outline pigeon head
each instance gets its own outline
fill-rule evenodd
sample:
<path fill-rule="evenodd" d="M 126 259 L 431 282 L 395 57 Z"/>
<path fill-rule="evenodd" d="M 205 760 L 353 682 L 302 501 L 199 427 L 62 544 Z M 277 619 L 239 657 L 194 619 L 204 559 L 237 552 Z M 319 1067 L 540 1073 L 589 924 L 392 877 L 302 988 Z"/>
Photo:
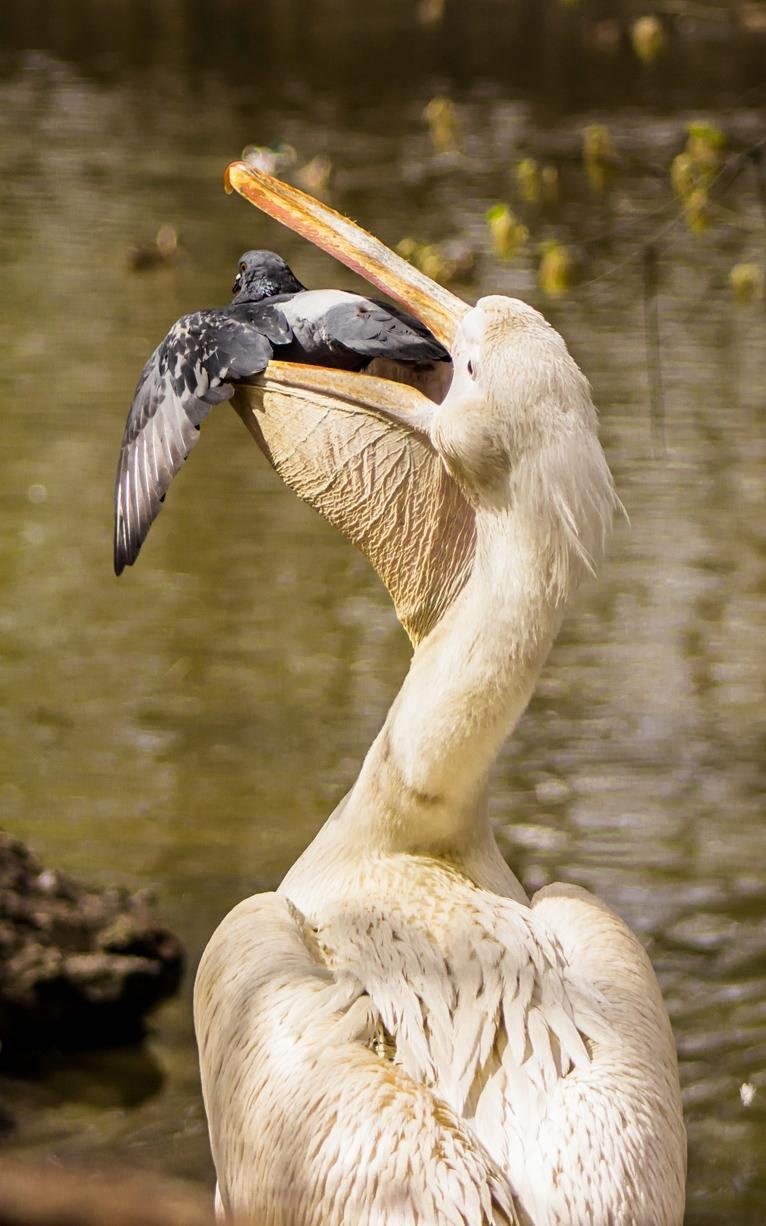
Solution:
<path fill-rule="evenodd" d="M 232 287 L 235 302 L 256 302 L 279 295 L 296 293 L 305 289 L 282 258 L 274 252 L 262 250 L 251 250 L 243 254 L 240 258 L 237 272 Z"/>

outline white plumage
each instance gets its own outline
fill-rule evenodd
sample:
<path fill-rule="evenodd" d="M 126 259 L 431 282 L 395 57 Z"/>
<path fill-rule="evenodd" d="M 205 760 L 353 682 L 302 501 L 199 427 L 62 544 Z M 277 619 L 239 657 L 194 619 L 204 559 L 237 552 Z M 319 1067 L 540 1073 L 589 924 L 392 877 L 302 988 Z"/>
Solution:
<path fill-rule="evenodd" d="M 382 575 L 416 646 L 409 672 L 351 790 L 278 889 L 242 903 L 220 925 L 203 957 L 194 994 L 204 1094 L 222 1213 L 276 1226 L 533 1223 L 537 1226 L 673 1226 L 683 1219 L 686 1150 L 674 1042 L 655 976 L 642 946 L 618 917 L 583 888 L 552 884 L 530 900 L 500 855 L 487 817 L 487 775 L 499 747 L 523 712 L 572 594 L 598 557 L 617 497 L 598 440 L 588 385 L 557 334 L 539 314 L 519 301 L 483 298 L 461 321 L 453 349 L 455 381 L 441 406 L 410 390 L 359 376 L 277 370 L 239 399 L 243 418 L 284 480 L 362 547 Z"/>

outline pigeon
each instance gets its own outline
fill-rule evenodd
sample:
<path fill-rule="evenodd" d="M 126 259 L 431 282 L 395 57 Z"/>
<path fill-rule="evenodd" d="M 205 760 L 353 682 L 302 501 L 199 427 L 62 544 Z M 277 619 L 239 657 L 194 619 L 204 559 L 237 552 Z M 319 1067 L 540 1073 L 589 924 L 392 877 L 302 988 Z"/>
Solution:
<path fill-rule="evenodd" d="M 114 569 L 117 575 L 135 561 L 173 479 L 198 440 L 201 425 L 213 407 L 233 397 L 237 384 L 254 380 L 273 358 L 361 372 L 379 357 L 421 369 L 450 360 L 450 356 L 420 321 L 391 305 L 353 293 L 334 289 L 306 290 L 279 254 L 254 249 L 242 255 L 232 288 L 234 296 L 229 306 L 198 310 L 179 318 L 148 360 L 139 379 L 122 438 L 115 487 Z"/>

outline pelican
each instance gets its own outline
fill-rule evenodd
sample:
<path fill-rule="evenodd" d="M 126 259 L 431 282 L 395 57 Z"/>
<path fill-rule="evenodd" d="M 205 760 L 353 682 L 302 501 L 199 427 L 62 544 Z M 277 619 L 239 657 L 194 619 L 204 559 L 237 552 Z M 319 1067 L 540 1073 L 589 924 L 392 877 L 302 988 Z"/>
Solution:
<path fill-rule="evenodd" d="M 274 893 L 259 894 L 236 905 L 210 939 L 196 978 L 194 1011 L 220 1218 L 281 1226 L 523 1223 L 538 1226 L 673 1226 L 683 1219 L 686 1152 L 676 1054 L 670 1024 L 650 961 L 637 938 L 613 911 L 582 887 L 553 883 L 530 898 L 498 850 L 487 813 L 488 774 L 499 749 L 522 715 L 573 594 L 597 561 L 618 498 L 600 445 L 589 385 L 558 334 L 534 308 L 511 298 L 487 296 L 470 309 L 329 208 L 241 163 L 228 168 L 230 186 L 345 261 L 420 318 L 452 353 L 455 377 L 440 405 L 410 387 L 362 374 L 271 364 L 256 386 L 238 389 L 233 403 L 285 483 L 362 548 L 386 584 L 415 648 L 408 673 L 352 787 Z"/>

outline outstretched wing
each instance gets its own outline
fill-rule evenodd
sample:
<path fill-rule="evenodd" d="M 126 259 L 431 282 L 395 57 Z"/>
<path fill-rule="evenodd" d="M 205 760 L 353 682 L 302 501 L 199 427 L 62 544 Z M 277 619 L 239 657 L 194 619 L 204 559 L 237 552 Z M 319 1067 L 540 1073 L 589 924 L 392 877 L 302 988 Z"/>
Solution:
<path fill-rule="evenodd" d="M 234 395 L 231 380 L 246 378 L 263 371 L 272 354 L 272 343 L 280 343 L 290 335 L 282 318 L 277 312 L 221 309 L 195 312 L 178 320 L 147 362 L 139 381 L 123 435 L 115 485 L 114 567 L 118 576 L 126 565 L 133 564 L 174 476 L 198 440 L 200 425 L 213 407 Z"/>
<path fill-rule="evenodd" d="M 216 930 L 203 956 L 195 985 L 195 1017 L 203 1090 L 224 1218 L 313 1226 L 340 1226 L 352 1222 L 400 1223 L 427 1222 L 435 1226 L 514 1226 L 518 1221 L 509 1182 L 470 1130 L 436 1094 L 410 1077 L 379 1049 L 386 1044 L 374 1008 L 356 978 L 329 971 L 302 916 L 286 899 L 270 894 L 253 897 L 237 906 Z"/>
<path fill-rule="evenodd" d="M 272 362 L 267 372 L 251 386 L 239 388 L 233 405 L 281 479 L 302 499 L 313 506 L 365 554 L 390 591 L 399 619 L 414 643 L 432 629 L 460 591 L 472 568 L 475 539 L 475 515 L 431 444 L 428 431 L 435 405 L 414 389 L 369 376 Z"/>

